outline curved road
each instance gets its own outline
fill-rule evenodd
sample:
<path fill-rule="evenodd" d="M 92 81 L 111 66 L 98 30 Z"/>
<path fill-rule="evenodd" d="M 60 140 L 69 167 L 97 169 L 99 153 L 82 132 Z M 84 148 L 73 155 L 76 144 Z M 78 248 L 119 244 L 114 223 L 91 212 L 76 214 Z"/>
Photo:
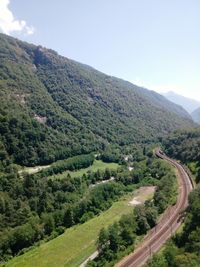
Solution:
<path fill-rule="evenodd" d="M 162 246 L 176 231 L 182 223 L 181 215 L 183 211 L 184 211 L 188 204 L 188 194 L 192 191 L 193 187 L 191 179 L 185 170 L 183 166 L 174 160 L 171 159 L 164 154 L 158 148 L 156 151 L 156 155 L 160 158 L 167 161 L 177 169 L 177 175 L 179 186 L 179 192 L 176 205 L 172 206 L 167 209 L 158 223 L 147 235 L 137 249 L 132 253 L 120 261 L 115 267 L 137 267 L 141 266 L 146 263 L 147 260 L 151 257 L 153 253 L 158 252 Z"/>

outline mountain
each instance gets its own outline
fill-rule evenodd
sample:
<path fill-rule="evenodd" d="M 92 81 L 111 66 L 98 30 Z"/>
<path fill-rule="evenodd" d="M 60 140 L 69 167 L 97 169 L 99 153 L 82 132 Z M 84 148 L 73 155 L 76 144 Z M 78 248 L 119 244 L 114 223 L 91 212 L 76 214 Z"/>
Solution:
<path fill-rule="evenodd" d="M 198 108 L 192 112 L 191 115 L 194 121 L 195 122 L 199 124 L 200 124 L 200 108 Z"/>
<path fill-rule="evenodd" d="M 123 145 L 133 143 L 140 143 L 156 141 L 160 137 L 177 128 L 189 127 L 193 125 L 190 115 L 182 108 L 172 103 L 159 94 L 137 86 L 117 78 L 106 75 L 88 66 L 58 55 L 55 51 L 21 41 L 0 33 L 0 99 L 1 103 L 0 110 L 0 154 L 11 156 L 13 161 L 19 164 L 30 166 L 38 164 L 47 164 L 56 160 L 105 148 L 109 144 Z"/>
<path fill-rule="evenodd" d="M 200 107 L 200 102 L 193 99 L 188 98 L 175 93 L 171 91 L 170 91 L 166 93 L 163 93 L 163 97 L 164 96 L 169 100 L 181 106 L 190 113 L 191 113 L 196 109 L 199 107 Z"/>

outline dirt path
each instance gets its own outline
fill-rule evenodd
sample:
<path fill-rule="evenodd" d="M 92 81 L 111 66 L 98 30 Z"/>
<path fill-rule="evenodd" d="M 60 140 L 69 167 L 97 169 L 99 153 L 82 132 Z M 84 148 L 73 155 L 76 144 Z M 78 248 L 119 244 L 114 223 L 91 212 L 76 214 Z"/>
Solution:
<path fill-rule="evenodd" d="M 95 251 L 92 255 L 87 258 L 81 265 L 78 266 L 80 267 L 85 267 L 90 260 L 94 260 L 98 255 L 98 251 Z"/>
<path fill-rule="evenodd" d="M 24 172 L 28 173 L 29 174 L 33 174 L 38 172 L 42 170 L 50 167 L 50 165 L 46 165 L 44 166 L 40 166 L 30 167 L 26 167 L 19 171 L 19 175 L 20 174 Z"/>
<path fill-rule="evenodd" d="M 134 194 L 134 195 L 133 199 L 129 202 L 129 204 L 134 206 L 137 205 L 142 204 L 147 200 L 152 198 L 155 192 L 156 188 L 155 186 L 144 186 L 142 187 L 141 187 L 137 190 L 136 191 Z"/>
<path fill-rule="evenodd" d="M 96 184 L 91 184 L 89 187 L 91 188 L 101 184 L 105 184 L 115 180 L 115 177 L 111 177 L 110 179 L 101 181 L 99 182 L 94 183 Z"/>

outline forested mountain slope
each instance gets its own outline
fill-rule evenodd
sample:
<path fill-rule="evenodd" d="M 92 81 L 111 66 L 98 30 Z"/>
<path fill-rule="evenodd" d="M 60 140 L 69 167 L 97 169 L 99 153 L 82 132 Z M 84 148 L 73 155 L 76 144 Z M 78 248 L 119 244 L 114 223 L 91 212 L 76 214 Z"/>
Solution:
<path fill-rule="evenodd" d="M 197 182 L 199 182 L 200 180 L 200 128 L 198 127 L 191 130 L 178 130 L 170 135 L 168 139 L 164 139 L 163 144 L 165 148 L 166 153 L 170 156 L 177 159 L 182 161 L 185 164 L 187 164 L 196 177 Z"/>
<path fill-rule="evenodd" d="M 103 74 L 90 67 L 60 56 L 54 51 L 20 41 L 0 33 L 0 139 L 4 152 L 12 156 L 15 162 L 25 165 L 45 164 L 77 154 L 88 153 L 102 148 L 109 143 L 121 145 L 138 142 L 149 142 L 177 128 L 192 126 L 193 124 L 189 115 L 184 109 L 168 101 L 157 93 L 141 88 L 122 80 Z"/>
<path fill-rule="evenodd" d="M 172 157 L 180 160 L 184 163 L 186 163 L 194 161 L 199 161 L 200 163 L 200 149 L 199 151 L 200 143 L 200 127 L 196 127 L 196 128 L 188 130 L 178 130 L 171 134 L 169 136 L 167 139 L 164 139 L 163 143 L 165 147 L 165 150 L 168 155 Z"/>

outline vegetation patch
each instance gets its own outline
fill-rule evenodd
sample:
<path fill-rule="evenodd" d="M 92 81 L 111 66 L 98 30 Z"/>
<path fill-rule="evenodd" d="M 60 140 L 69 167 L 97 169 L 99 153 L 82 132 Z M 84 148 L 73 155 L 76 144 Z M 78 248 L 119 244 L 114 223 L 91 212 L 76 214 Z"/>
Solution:
<path fill-rule="evenodd" d="M 140 204 L 144 204 L 145 201 L 149 199 L 152 199 L 155 192 L 156 188 L 155 186 L 144 186 L 142 187 L 141 187 L 137 190 L 136 191 L 134 194 L 134 196 L 129 203 L 130 205 L 134 206 Z"/>

